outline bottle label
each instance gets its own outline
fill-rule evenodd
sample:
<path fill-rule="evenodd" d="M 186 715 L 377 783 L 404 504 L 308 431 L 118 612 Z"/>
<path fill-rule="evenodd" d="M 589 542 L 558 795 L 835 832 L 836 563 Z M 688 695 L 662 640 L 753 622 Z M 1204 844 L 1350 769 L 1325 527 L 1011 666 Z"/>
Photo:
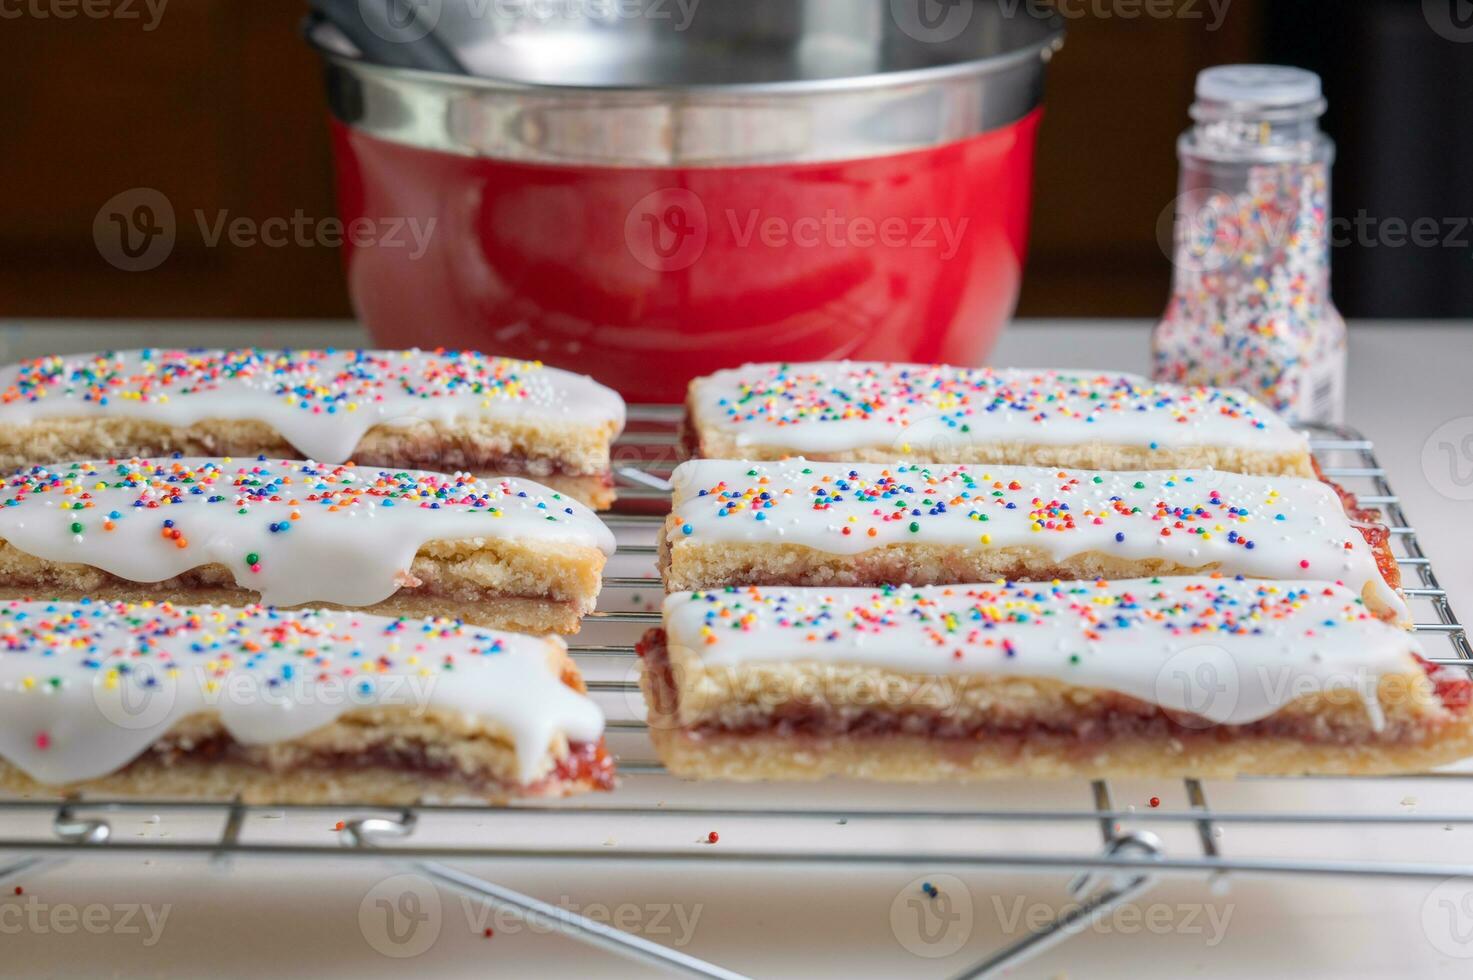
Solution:
<path fill-rule="evenodd" d="M 1330 355 L 1309 366 L 1301 390 L 1303 394 L 1302 403 L 1291 408 L 1287 413 L 1292 420 L 1305 423 L 1343 424 L 1346 384 L 1346 360 L 1343 353 L 1338 356 Z"/>

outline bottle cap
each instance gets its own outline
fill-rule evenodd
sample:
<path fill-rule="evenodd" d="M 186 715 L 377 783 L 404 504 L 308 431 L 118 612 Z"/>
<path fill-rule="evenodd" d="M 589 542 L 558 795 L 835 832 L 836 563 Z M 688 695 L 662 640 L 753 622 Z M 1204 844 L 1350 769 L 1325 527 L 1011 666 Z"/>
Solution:
<path fill-rule="evenodd" d="M 1321 79 L 1315 72 L 1286 66 L 1245 64 L 1212 67 L 1199 73 L 1196 83 L 1196 95 L 1199 100 L 1237 105 L 1248 105 L 1269 108 L 1278 108 L 1302 105 L 1319 101 L 1322 97 Z"/>

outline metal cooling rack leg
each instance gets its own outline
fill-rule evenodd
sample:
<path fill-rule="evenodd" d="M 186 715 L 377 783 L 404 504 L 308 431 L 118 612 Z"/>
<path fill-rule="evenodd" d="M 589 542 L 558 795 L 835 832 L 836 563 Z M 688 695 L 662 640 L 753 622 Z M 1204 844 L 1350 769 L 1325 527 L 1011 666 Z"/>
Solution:
<path fill-rule="evenodd" d="M 956 975 L 955 980 L 986 977 L 1017 966 L 1083 931 L 1096 914 L 1107 911 L 1149 890 L 1156 883 L 1156 876 L 1146 872 L 1114 875 L 1107 886 L 1091 895 L 1090 891 L 1098 876 L 1097 872 L 1085 871 L 1070 881 L 1067 891 L 1080 902 L 1042 928 L 1005 947 L 985 960 Z M 1129 857 L 1148 860 L 1161 857 L 1161 841 L 1152 833 L 1139 831 L 1118 835 L 1112 816 L 1101 816 L 1100 826 L 1105 845 L 1102 853 L 1108 858 Z M 1095 808 L 1103 814 L 1112 814 L 1114 809 L 1107 783 L 1099 779 L 1091 784 Z"/>
<path fill-rule="evenodd" d="M 415 871 L 456 891 L 517 915 L 522 921 L 560 933 L 570 938 L 638 961 L 695 976 L 727 980 L 747 980 L 742 975 L 546 902 L 437 862 L 415 861 L 409 863 Z M 342 832 L 345 846 L 368 849 L 374 847 L 374 838 L 406 838 L 413 832 L 416 821 L 414 812 L 406 810 L 397 816 L 364 817 L 346 822 Z"/>
<path fill-rule="evenodd" d="M 27 872 L 37 872 L 44 868 L 63 863 L 60 859 L 40 856 L 28 856 L 19 858 L 10 864 L 0 865 L 0 883 Z"/>
<path fill-rule="evenodd" d="M 111 826 L 107 821 L 99 818 L 80 818 L 73 813 L 70 802 L 59 805 L 53 817 L 52 830 L 57 838 L 68 843 L 102 844 L 111 839 Z M 52 868 L 65 864 L 68 859 L 63 857 L 40 855 L 20 856 L 10 864 L 0 865 L 0 882 L 27 873 L 35 874 L 46 868 Z"/>
<path fill-rule="evenodd" d="M 1069 890 L 1079 903 L 1041 929 L 1031 933 L 969 969 L 956 975 L 955 980 L 968 980 L 996 975 L 1003 970 L 1016 967 L 1086 929 L 1092 918 L 1138 896 L 1154 886 L 1157 877 L 1147 873 L 1117 876 L 1111 885 L 1086 898 L 1095 874 L 1087 872 L 1077 877 L 1070 883 Z M 1160 841 L 1148 831 L 1117 836 L 1103 850 L 1108 857 L 1131 856 L 1148 859 L 1160 856 Z"/>
<path fill-rule="evenodd" d="M 108 821 L 100 818 L 79 817 L 73 811 L 71 803 L 63 803 L 58 808 L 53 820 L 53 831 L 58 838 L 67 843 L 102 844 L 111 840 L 112 829 Z"/>

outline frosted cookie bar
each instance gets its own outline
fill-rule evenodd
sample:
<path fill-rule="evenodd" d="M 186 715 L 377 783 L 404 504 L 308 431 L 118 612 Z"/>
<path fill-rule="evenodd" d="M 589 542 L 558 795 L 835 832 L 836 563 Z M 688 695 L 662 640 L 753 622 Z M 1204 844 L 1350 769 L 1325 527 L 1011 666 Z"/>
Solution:
<path fill-rule="evenodd" d="M 1129 374 L 837 361 L 799 364 L 751 364 L 692 381 L 688 395 L 683 443 L 692 457 L 770 460 L 793 456 L 832 461 L 988 463 L 1119 470 L 1166 469 L 1215 469 L 1266 475 L 1313 476 L 1308 440 L 1244 391 L 1160 384 Z"/>
<path fill-rule="evenodd" d="M 1325 482 L 1287 477 L 1262 477 L 1216 471 L 1092 471 L 994 465 L 827 463 L 793 459 L 778 462 L 688 461 L 674 470 L 672 511 L 660 540 L 660 569 L 670 592 L 746 585 L 877 586 L 893 583 L 938 585 L 1006 579 L 1036 581 L 1219 573 L 1266 579 L 1336 580 L 1348 585 L 1379 616 L 1408 619 L 1385 529 L 1362 522 L 1367 515 Z"/>
<path fill-rule="evenodd" d="M 593 609 L 606 559 L 615 550 L 612 532 L 583 504 L 528 481 L 285 461 L 186 459 L 80 462 L 22 469 L 5 480 L 0 495 L 0 597 L 96 598 L 246 605 L 257 601 L 283 607 L 306 605 L 363 608 L 390 615 L 451 617 L 484 626 L 535 632 L 577 632 L 582 616 Z"/>
<path fill-rule="evenodd" d="M 1466 669 L 1431 667 L 1413 635 L 1374 617 L 1353 591 L 1333 584 L 1196 578 L 881 589 L 756 588 L 674 594 L 664 601 L 664 629 L 649 632 L 640 646 L 651 733 L 660 758 L 673 773 L 693 779 L 803 780 L 832 775 L 891 781 L 1048 777 L 1228 777 L 1244 774 L 1359 774 L 1413 772 L 1473 754 L 1473 684 Z"/>
<path fill-rule="evenodd" d="M 542 365 L 464 351 L 289 350 L 174 350 L 158 349 L 43 357 L 0 369 L 0 469 L 65 460 L 168 455 L 305 458 L 320 462 L 528 477 L 595 507 L 606 508 L 614 499 L 609 446 L 625 425 L 624 404 L 616 393 L 586 377 Z"/>
<path fill-rule="evenodd" d="M 175 606 L 169 603 L 23 602 L 0 602 L 0 787 L 10 791 L 194 799 L 232 799 L 265 804 L 410 804 L 422 798 L 471 798 L 494 802 L 530 796 L 559 796 L 613 786 L 613 765 L 603 743 L 604 720 L 560 640 L 493 632 L 446 619 L 392 619 L 351 611 Z"/>

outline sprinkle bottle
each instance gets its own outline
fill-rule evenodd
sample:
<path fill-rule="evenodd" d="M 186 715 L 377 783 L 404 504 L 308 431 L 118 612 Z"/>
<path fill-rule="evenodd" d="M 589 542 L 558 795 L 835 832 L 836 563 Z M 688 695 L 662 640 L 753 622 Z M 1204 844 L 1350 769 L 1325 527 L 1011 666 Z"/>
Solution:
<path fill-rule="evenodd" d="M 1346 360 L 1346 328 L 1329 295 L 1329 174 L 1335 148 L 1317 124 L 1325 108 L 1319 76 L 1297 68 L 1232 64 L 1201 72 L 1191 113 L 1195 124 L 1178 141 L 1181 176 L 1173 230 L 1174 293 L 1153 338 L 1154 377 L 1159 381 L 1244 388 L 1295 423 L 1336 423 L 1343 419 Z"/>

